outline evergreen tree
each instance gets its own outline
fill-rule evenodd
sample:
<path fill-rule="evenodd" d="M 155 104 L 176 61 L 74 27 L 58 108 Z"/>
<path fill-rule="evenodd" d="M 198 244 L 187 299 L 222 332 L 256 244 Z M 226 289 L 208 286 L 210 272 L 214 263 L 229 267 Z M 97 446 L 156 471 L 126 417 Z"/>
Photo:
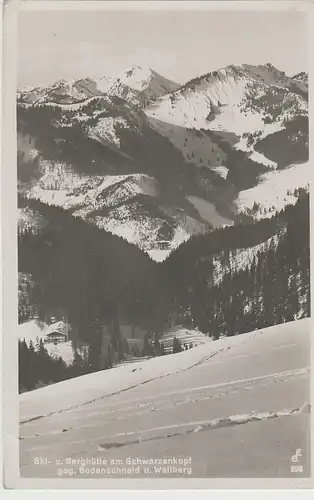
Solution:
<path fill-rule="evenodd" d="M 160 355 L 164 355 L 166 354 L 164 344 L 163 342 L 160 342 Z"/>
<path fill-rule="evenodd" d="M 300 307 L 299 302 L 298 287 L 296 275 L 292 275 L 290 278 L 290 282 L 289 291 L 287 298 L 287 309 L 286 320 L 289 321 L 293 321 L 298 313 Z"/>
<path fill-rule="evenodd" d="M 161 344 L 159 338 L 159 336 L 156 332 L 155 334 L 154 339 L 154 354 L 157 355 L 157 356 L 161 354 Z"/>
<path fill-rule="evenodd" d="M 91 371 L 98 371 L 100 368 L 101 343 L 101 331 L 92 329 L 89 333 L 90 333 L 89 338 L 89 347 L 88 352 L 87 359 L 88 367 L 89 365 Z"/>
<path fill-rule="evenodd" d="M 175 336 L 173 340 L 173 353 L 177 353 L 182 351 L 182 348 L 180 340 Z"/>

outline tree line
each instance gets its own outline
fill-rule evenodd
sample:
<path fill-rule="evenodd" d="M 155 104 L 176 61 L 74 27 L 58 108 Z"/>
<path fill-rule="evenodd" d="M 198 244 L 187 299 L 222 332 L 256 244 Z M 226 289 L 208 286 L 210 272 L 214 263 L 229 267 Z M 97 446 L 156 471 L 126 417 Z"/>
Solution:
<path fill-rule="evenodd" d="M 219 231 L 203 237 L 195 238 L 178 249 L 169 259 L 168 270 L 173 269 L 176 277 L 171 280 L 176 283 L 176 310 L 181 323 L 188 327 L 197 327 L 206 334 L 217 337 L 222 334 L 232 335 L 270 326 L 310 315 L 310 256 L 309 233 L 309 195 L 302 190 L 300 196 L 295 206 L 289 206 L 277 216 L 251 226 L 237 227 Z M 269 240 L 268 248 L 258 250 L 252 262 L 239 269 L 233 269 L 228 263 L 229 255 L 233 260 L 231 249 L 236 247 L 248 251 L 258 242 L 263 241 Z M 214 279 L 216 255 L 222 260 L 226 254 L 226 261 L 220 279 Z M 238 236 L 243 230 L 243 240 L 235 242 L 232 237 L 239 231 Z M 226 242 L 219 249 L 218 240 Z"/>
<path fill-rule="evenodd" d="M 271 218 L 248 224 L 241 224 L 193 237 L 181 246 L 163 263 L 155 263 L 136 247 L 79 219 L 73 218 L 69 212 L 60 208 L 46 205 L 34 200 L 28 200 L 33 208 L 45 216 L 50 223 L 36 235 L 28 230 L 18 235 L 19 271 L 32 278 L 22 280 L 26 292 L 21 295 L 25 305 L 34 307 L 39 318 L 48 322 L 51 316 L 61 317 L 66 314 L 74 332 L 72 338 L 90 343 L 89 360 L 76 359 L 72 368 L 64 367 L 60 360 L 48 361 L 41 346 L 37 354 L 21 345 L 21 373 L 25 373 L 27 362 L 42 369 L 44 362 L 37 359 L 44 359 L 49 373 L 42 381 L 37 375 L 35 384 L 59 381 L 58 370 L 65 379 L 100 369 L 101 329 L 104 325 L 110 325 L 112 342 L 106 368 L 125 359 L 127 355 L 142 356 L 162 355 L 165 350 L 160 340 L 161 333 L 177 324 L 197 329 L 214 338 L 224 335 L 235 335 L 310 315 L 309 194 L 300 189 L 298 201 Z M 151 342 L 147 334 L 142 352 L 133 352 L 122 339 L 119 326 L 122 319 L 131 325 L 138 325 L 150 332 Z M 240 250 L 245 252 L 268 240 L 268 248 L 261 248 L 247 265 L 239 268 L 232 268 L 233 254 Z M 222 262 L 221 277 L 214 279 L 216 258 Z M 178 353 L 179 345 L 176 340 L 172 350 Z M 26 298 L 28 287 L 31 292 L 31 300 Z M 19 319 L 25 321 L 32 310 L 25 315 Z M 25 389 L 34 384 L 22 382 Z"/>

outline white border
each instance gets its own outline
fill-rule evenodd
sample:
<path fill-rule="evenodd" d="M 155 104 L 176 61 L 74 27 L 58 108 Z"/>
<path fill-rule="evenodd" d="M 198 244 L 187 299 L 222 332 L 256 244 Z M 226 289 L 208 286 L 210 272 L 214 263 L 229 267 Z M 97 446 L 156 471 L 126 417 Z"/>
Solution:
<path fill-rule="evenodd" d="M 16 98 L 17 14 L 19 10 L 115 10 L 119 9 L 180 10 L 281 10 L 300 10 L 309 12 L 311 41 L 314 47 L 313 21 L 314 17 L 314 6 L 312 2 L 297 1 L 291 2 L 280 1 L 274 2 L 220 2 L 185 2 L 169 1 L 155 2 L 147 1 L 101 2 L 87 1 L 83 2 L 71 1 L 28 1 L 10 0 L 6 3 L 4 16 L 3 61 L 4 72 L 3 79 L 3 187 L 2 195 L 3 205 L 3 281 L 4 285 L 3 304 L 3 365 L 4 379 L 3 406 L 4 446 L 3 452 L 4 460 L 4 487 L 12 489 L 64 489 L 68 490 L 80 488 L 82 494 L 89 489 L 145 489 L 198 490 L 198 495 L 207 494 L 204 489 L 259 489 L 264 490 L 253 494 L 258 498 L 273 498 L 278 492 L 269 495 L 264 489 L 308 489 L 313 487 L 314 459 L 312 459 L 312 479 L 306 479 L 187 479 L 160 479 L 156 480 L 142 479 L 81 479 L 77 480 L 65 479 L 27 479 L 18 477 L 18 412 L 17 343 L 14 334 L 17 330 L 17 255 L 16 238 L 17 216 L 16 203 L 17 199 L 16 184 Z M 310 120 L 310 161 L 312 161 L 312 144 L 314 121 Z M 309 114 L 312 118 L 313 104 L 312 99 L 313 83 L 310 77 L 310 107 Z M 311 271 L 314 264 L 314 248 L 311 244 Z M 242 491 L 241 498 L 248 496 L 251 500 L 252 492 Z M 190 491 L 181 491 L 180 496 L 191 495 Z M 311 296 L 312 311 L 314 311 L 314 292 Z M 313 221 L 311 216 L 311 243 L 313 236 Z M 220 497 L 225 492 L 217 491 L 216 498 Z M 311 215 L 314 209 L 313 201 L 311 196 Z M 312 450 L 314 442 L 314 433 L 312 433 Z M 31 496 L 39 494 L 43 492 L 35 491 Z M 312 341 L 312 362 L 314 357 Z"/>
<path fill-rule="evenodd" d="M 217 1 L 195 0 L 190 1 L 186 0 L 95 0 L 20 0 L 20 10 L 46 10 L 50 11 L 57 10 L 75 11 L 108 10 L 122 11 L 127 10 L 141 10 L 157 11 L 161 10 L 178 11 L 187 11 L 228 10 L 271 10 L 275 11 L 290 10 L 304 10 L 311 2 L 311 0 L 296 0 L 292 1 L 286 0 L 276 0 L 272 1 L 268 0 Z"/>

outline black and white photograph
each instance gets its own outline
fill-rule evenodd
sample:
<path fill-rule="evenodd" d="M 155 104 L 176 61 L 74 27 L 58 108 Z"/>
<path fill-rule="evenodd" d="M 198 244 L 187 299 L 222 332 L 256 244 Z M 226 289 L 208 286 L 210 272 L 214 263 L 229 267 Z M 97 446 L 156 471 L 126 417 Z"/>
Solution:
<path fill-rule="evenodd" d="M 235 9 L 232 2 L 191 2 L 118 2 L 98 2 L 98 8 L 87 8 L 47 9 L 19 9 L 17 25 L 16 151 L 17 186 L 17 310 L 15 346 L 18 351 L 19 477 L 31 479 L 46 479 L 81 480 L 154 480 L 155 489 L 165 479 L 191 479 L 305 479 L 311 477 L 310 431 L 311 409 L 310 229 L 309 82 L 309 16 L 301 1 L 288 8 L 256 8 L 247 1 L 245 8 Z"/>

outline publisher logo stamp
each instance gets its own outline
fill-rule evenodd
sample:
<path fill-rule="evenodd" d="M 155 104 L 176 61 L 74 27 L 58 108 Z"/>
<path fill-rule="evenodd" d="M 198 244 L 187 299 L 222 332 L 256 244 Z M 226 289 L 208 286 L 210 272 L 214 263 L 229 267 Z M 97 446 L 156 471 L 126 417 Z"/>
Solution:
<path fill-rule="evenodd" d="M 292 455 L 291 460 L 291 472 L 294 473 L 302 473 L 303 471 L 303 466 L 301 462 L 302 460 L 302 449 L 297 449 L 294 455 Z"/>

